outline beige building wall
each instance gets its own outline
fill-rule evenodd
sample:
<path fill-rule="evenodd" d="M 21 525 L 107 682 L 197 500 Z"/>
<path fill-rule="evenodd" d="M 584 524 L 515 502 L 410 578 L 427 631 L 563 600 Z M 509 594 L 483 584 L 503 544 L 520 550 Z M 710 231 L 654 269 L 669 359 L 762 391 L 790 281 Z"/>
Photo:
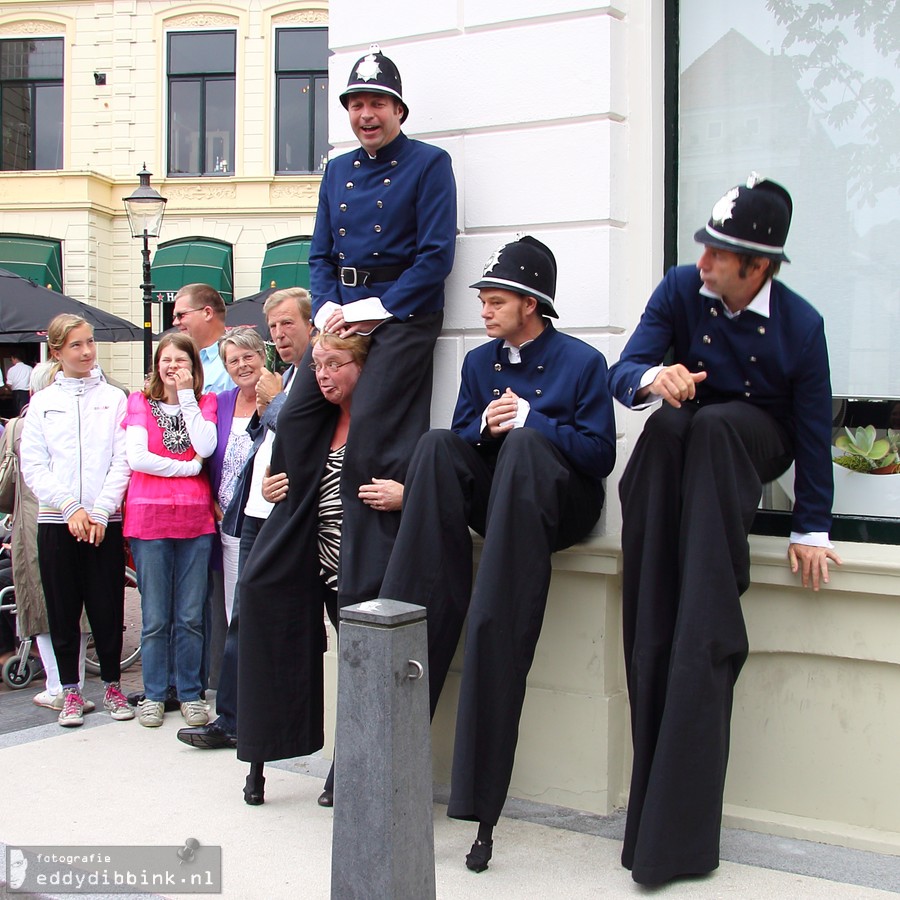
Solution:
<path fill-rule="evenodd" d="M 153 175 L 150 184 L 168 199 L 160 241 L 195 236 L 218 238 L 233 245 L 235 299 L 255 293 L 260 289 L 260 269 L 268 242 L 312 232 L 319 176 L 274 176 L 274 30 L 279 27 L 326 26 L 327 0 L 288 2 L 100 2 L 58 1 L 0 3 L 0 38 L 61 37 L 65 39 L 64 102 L 64 162 L 60 172 L 0 172 L 0 232 L 46 236 L 62 241 L 65 292 L 76 299 L 102 307 L 139 325 L 142 321 L 141 242 L 131 238 L 122 200 L 138 185 L 137 173 L 145 163 Z M 235 176 L 166 179 L 166 107 L 165 40 L 168 30 L 236 29 L 237 35 Z M 142 344 L 101 344 L 100 362 L 112 375 L 133 388 L 141 382 Z M 106 86 L 95 85 L 94 72 L 106 73 Z M 158 328 L 159 310 L 154 310 L 154 329 Z"/>

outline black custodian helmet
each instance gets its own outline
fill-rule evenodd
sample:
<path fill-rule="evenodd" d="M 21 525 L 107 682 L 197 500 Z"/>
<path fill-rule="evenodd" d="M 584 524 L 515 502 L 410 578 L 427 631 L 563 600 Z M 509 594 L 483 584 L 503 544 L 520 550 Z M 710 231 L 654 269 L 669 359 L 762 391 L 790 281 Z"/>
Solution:
<path fill-rule="evenodd" d="M 400 101 L 403 108 L 401 123 L 405 122 L 410 110 L 402 97 L 402 84 L 399 71 L 393 61 L 383 55 L 378 44 L 371 44 L 367 54 L 360 58 L 354 66 L 345 91 L 340 94 L 340 102 L 347 109 L 350 94 L 361 92 L 380 93 L 389 95 Z"/>
<path fill-rule="evenodd" d="M 753 172 L 748 178 L 746 184 L 733 187 L 715 204 L 709 221 L 705 228 L 697 231 L 694 236 L 695 241 L 705 245 L 749 255 L 790 262 L 784 251 L 792 215 L 792 199 L 784 187 Z"/>
<path fill-rule="evenodd" d="M 557 275 L 556 261 L 550 249 L 538 240 L 528 235 L 521 235 L 514 241 L 499 248 L 486 263 L 482 278 L 469 287 L 476 288 L 495 287 L 534 297 L 540 303 L 542 315 L 559 318 L 554 306 Z"/>

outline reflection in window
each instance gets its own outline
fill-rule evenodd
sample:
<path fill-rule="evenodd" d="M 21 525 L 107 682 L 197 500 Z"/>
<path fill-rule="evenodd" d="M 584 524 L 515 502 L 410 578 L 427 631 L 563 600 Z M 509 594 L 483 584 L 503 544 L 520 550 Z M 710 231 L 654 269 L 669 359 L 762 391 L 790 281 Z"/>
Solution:
<path fill-rule="evenodd" d="M 63 165 L 63 59 L 64 49 L 62 37 L 30 40 L 0 40 L 0 121 L 2 125 L 2 139 L 0 143 L 0 170 L 34 170 L 61 169 Z"/>
<path fill-rule="evenodd" d="M 329 147 L 327 140 L 327 99 L 328 93 L 327 60 L 328 55 L 327 28 L 309 28 L 305 29 L 279 29 L 276 34 L 276 173 L 313 172 L 324 169 Z"/>
<path fill-rule="evenodd" d="M 678 261 L 694 262 L 698 252 L 691 235 L 706 222 L 713 204 L 729 186 L 742 182 L 752 169 L 786 185 L 794 200 L 794 217 L 786 250 L 793 263 L 782 268 L 781 279 L 813 303 L 825 317 L 835 395 L 841 397 L 893 398 L 900 396 L 900 257 L 895 250 L 900 244 L 900 70 L 897 63 L 898 29 L 894 4 L 843 3 L 838 0 L 745 0 L 740 4 L 723 4 L 717 0 L 679 0 L 679 113 L 681 138 L 678 148 Z M 697 132 L 711 137 L 714 122 L 722 129 L 719 141 L 696 141 Z"/>
<path fill-rule="evenodd" d="M 170 33 L 168 37 L 168 174 L 195 175 L 233 174 L 235 141 L 235 32 L 208 32 Z"/>

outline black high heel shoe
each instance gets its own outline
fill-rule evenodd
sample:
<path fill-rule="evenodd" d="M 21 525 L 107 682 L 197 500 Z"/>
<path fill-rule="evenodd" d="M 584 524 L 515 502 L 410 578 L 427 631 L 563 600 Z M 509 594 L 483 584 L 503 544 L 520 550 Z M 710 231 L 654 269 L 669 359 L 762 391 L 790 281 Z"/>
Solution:
<path fill-rule="evenodd" d="M 262 805 L 264 802 L 264 789 L 265 779 L 262 773 L 262 765 L 257 769 L 256 764 L 252 764 L 251 769 L 247 776 L 243 792 L 245 802 L 249 805 Z"/>
<path fill-rule="evenodd" d="M 488 867 L 488 863 L 492 856 L 492 848 L 493 844 L 492 840 L 483 841 L 485 840 L 476 839 L 472 846 L 470 853 L 466 857 L 466 867 L 470 870 L 477 873 L 485 871 Z"/>
<path fill-rule="evenodd" d="M 333 791 L 326 788 L 318 797 L 317 802 L 320 807 L 332 808 L 334 804 Z"/>

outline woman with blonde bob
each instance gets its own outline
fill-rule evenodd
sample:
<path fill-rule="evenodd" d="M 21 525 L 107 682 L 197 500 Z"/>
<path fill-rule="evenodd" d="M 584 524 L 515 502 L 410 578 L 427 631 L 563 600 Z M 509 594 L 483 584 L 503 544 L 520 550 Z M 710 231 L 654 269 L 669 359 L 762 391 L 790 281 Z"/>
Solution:
<path fill-rule="evenodd" d="M 103 381 L 97 364 L 93 328 L 80 316 L 65 314 L 53 318 L 48 327 L 47 344 L 57 368 L 52 385 L 34 395 L 25 421 L 20 448 L 23 478 L 38 499 L 37 536 L 39 569 L 47 606 L 50 633 L 64 696 L 58 722 L 67 727 L 82 725 L 85 701 L 79 688 L 79 657 L 82 645 L 80 619 L 84 609 L 91 625 L 105 687 L 103 705 L 114 719 L 130 719 L 135 715 L 119 688 L 124 612 L 124 551 L 120 507 L 130 476 L 122 425 L 126 412 L 125 394 Z"/>
<path fill-rule="evenodd" d="M 216 395 L 201 395 L 204 369 L 193 341 L 182 333 L 164 334 L 155 353 L 153 370 L 144 391 L 130 394 L 125 422 L 126 453 L 133 475 L 127 499 L 124 532 L 130 540 L 142 605 L 142 665 L 145 697 L 139 704 L 139 722 L 148 728 L 162 725 L 168 683 L 170 631 L 174 631 L 173 649 L 177 693 L 183 717 L 190 726 L 201 725 L 208 721 L 208 708 L 200 698 L 203 643 L 203 612 L 207 589 L 207 571 L 215 527 L 210 483 L 203 470 L 203 462 L 216 449 Z"/>

